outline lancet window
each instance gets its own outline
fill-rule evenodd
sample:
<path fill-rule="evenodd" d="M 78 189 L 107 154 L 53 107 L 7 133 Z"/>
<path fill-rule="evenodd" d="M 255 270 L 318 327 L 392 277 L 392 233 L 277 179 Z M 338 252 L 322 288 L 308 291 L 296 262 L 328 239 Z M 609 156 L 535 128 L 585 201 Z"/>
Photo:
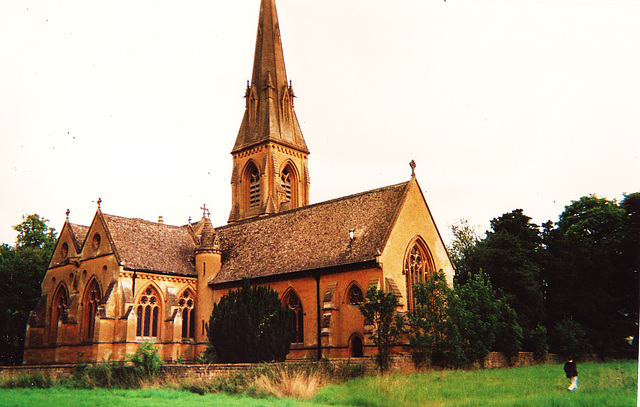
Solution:
<path fill-rule="evenodd" d="M 182 338 L 195 338 L 195 301 L 194 296 L 189 290 L 185 290 L 181 296 L 178 302 L 181 315 L 182 319 Z"/>
<path fill-rule="evenodd" d="M 353 283 L 349 288 L 348 292 L 347 293 L 347 298 L 349 302 L 349 304 L 354 305 L 359 305 L 363 302 L 364 298 L 363 293 L 361 289 L 357 284 Z"/>
<path fill-rule="evenodd" d="M 68 304 L 68 294 L 66 289 L 64 285 L 60 284 L 54 296 L 53 302 L 51 306 L 51 313 L 50 336 L 50 341 L 55 342 L 57 338 L 57 333 L 58 323 L 62 316 L 66 311 Z"/>
<path fill-rule="evenodd" d="M 136 311 L 137 315 L 137 321 L 136 336 L 141 337 L 146 337 L 157 338 L 160 313 L 160 297 L 155 289 L 151 287 L 147 287 L 139 298 Z"/>
<path fill-rule="evenodd" d="M 93 339 L 95 331 L 95 319 L 101 298 L 101 291 L 98 282 L 94 279 L 92 279 L 85 293 L 83 304 L 84 310 L 84 325 L 85 339 Z"/>
<path fill-rule="evenodd" d="M 294 343 L 304 343 L 304 329 L 303 310 L 301 302 L 299 298 L 295 292 L 292 289 L 286 296 L 283 302 L 284 306 L 294 311 L 294 315 L 295 319 L 294 323 L 295 331 L 295 336 Z"/>
<path fill-rule="evenodd" d="M 404 270 L 404 274 L 406 275 L 407 293 L 407 304 L 410 310 L 415 306 L 415 301 L 413 295 L 413 286 L 426 281 L 427 278 L 433 270 L 433 261 L 424 243 L 420 240 L 417 240 L 411 244 L 405 259 Z"/>
<path fill-rule="evenodd" d="M 259 206 L 261 201 L 261 185 L 260 174 L 254 163 L 250 163 L 247 168 L 245 172 L 244 181 L 246 186 L 245 189 L 245 199 L 247 203 L 249 208 L 251 208 Z"/>

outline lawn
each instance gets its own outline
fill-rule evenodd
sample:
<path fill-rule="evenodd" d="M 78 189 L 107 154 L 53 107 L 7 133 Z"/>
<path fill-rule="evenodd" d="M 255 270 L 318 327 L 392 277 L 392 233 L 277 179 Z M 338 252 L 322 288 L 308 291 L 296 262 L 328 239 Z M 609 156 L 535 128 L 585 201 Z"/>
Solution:
<path fill-rule="evenodd" d="M 206 394 L 202 396 L 185 391 L 162 389 L 124 390 L 72 390 L 61 387 L 46 389 L 0 389 L 0 406 L 56 406 L 129 407 L 168 406 L 172 407 L 215 406 L 283 407 L 298 406 L 480 406 L 636 406 L 638 365 L 636 361 L 607 363 L 585 363 L 579 365 L 579 389 L 574 392 L 567 392 L 568 381 L 563 374 L 561 365 L 547 365 L 517 368 L 468 371 L 429 371 L 422 373 L 384 375 L 354 379 L 342 384 L 332 385 L 322 388 L 311 402 L 288 399 L 260 399 L 222 394 Z"/>

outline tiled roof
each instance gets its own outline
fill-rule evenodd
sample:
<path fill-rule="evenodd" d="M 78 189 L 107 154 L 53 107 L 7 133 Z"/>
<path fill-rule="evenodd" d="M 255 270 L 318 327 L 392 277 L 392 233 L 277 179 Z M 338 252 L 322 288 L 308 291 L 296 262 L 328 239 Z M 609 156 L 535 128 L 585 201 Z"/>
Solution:
<path fill-rule="evenodd" d="M 213 284 L 237 281 L 245 277 L 255 278 L 350 264 L 373 260 L 383 249 L 404 195 L 408 182 L 390 186 L 296 209 L 268 217 L 231 224 L 217 229 L 222 252 L 222 270 L 209 282 Z M 349 230 L 354 229 L 355 240 L 350 241 Z"/>
<path fill-rule="evenodd" d="M 89 229 L 89 227 L 82 225 L 69 223 L 68 224 L 74 239 L 75 240 L 76 250 L 78 252 L 80 251 L 85 239 Z"/>
<path fill-rule="evenodd" d="M 174 226 L 152 222 L 140 219 L 135 219 L 105 214 L 102 214 L 115 245 L 117 251 L 124 266 L 133 269 L 175 273 L 190 275 L 196 275 L 195 267 L 192 262 L 195 246 L 194 240 L 188 229 L 188 226 Z"/>

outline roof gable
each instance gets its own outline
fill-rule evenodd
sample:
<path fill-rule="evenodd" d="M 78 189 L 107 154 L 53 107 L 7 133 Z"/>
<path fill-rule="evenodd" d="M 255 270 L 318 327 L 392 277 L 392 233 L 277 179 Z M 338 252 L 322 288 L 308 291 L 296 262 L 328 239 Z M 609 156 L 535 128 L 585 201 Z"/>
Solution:
<path fill-rule="evenodd" d="M 374 260 L 383 250 L 404 196 L 408 182 L 398 184 L 296 209 L 273 216 L 228 225 L 217 229 L 223 254 L 221 270 L 211 282 L 215 284 L 240 280 L 245 277 L 254 278 L 351 264 Z M 354 239 L 350 240 L 350 232 L 353 228 Z"/>

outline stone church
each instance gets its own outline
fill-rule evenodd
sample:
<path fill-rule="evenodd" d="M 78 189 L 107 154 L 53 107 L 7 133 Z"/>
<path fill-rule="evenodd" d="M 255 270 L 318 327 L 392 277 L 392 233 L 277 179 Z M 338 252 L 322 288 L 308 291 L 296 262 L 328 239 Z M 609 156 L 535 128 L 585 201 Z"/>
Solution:
<path fill-rule="evenodd" d="M 296 313 L 296 337 L 287 358 L 360 357 L 376 353 L 370 338 L 372 328 L 357 309 L 371 285 L 393 292 L 401 299 L 398 311 L 407 311 L 412 305 L 411 285 L 424 279 L 431 272 L 442 269 L 451 284 L 454 268 L 414 173 L 406 182 L 315 204 L 309 202 L 310 177 L 307 162 L 309 152 L 293 107 L 294 93 L 286 74 L 277 15 L 274 0 L 261 0 L 261 4 L 251 82 L 247 84 L 245 112 L 232 150 L 231 211 L 227 225 L 214 227 L 204 206 L 201 220 L 178 226 L 103 213 L 99 205 L 89 226 L 71 223 L 68 213 L 42 284 L 42 295 L 27 324 L 24 364 L 74 363 L 84 361 L 123 360 L 143 342 L 153 341 L 166 361 L 194 361 L 207 345 L 206 326 L 215 303 L 229 290 L 239 287 L 243 278 L 249 277 L 253 284 L 269 285 L 278 292 L 284 305 Z"/>

